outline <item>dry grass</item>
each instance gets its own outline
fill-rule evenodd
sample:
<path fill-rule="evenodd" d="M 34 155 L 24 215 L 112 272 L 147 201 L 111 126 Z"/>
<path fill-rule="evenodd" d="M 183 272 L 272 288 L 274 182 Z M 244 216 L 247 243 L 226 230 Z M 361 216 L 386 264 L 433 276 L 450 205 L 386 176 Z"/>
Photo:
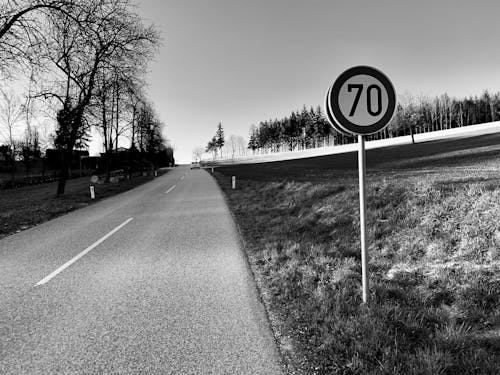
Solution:
<path fill-rule="evenodd" d="M 300 177 L 298 167 L 293 178 L 275 178 L 274 174 L 260 175 L 259 180 L 245 176 L 245 166 L 240 167 L 238 190 L 231 190 L 229 177 L 235 170 L 221 168 L 216 176 L 227 197 L 245 241 L 250 260 L 291 368 L 309 374 L 497 374 L 500 365 L 500 173 L 483 170 L 500 161 L 496 155 L 485 161 L 483 153 L 476 160 L 469 150 L 466 164 L 454 163 L 460 170 L 442 166 L 441 159 L 421 166 L 426 172 L 400 170 L 396 173 L 384 173 L 383 166 L 369 176 L 368 213 L 371 291 L 372 302 L 368 308 L 361 305 L 358 196 L 356 175 L 350 173 L 338 174 L 334 171 L 318 173 L 318 178 Z"/>

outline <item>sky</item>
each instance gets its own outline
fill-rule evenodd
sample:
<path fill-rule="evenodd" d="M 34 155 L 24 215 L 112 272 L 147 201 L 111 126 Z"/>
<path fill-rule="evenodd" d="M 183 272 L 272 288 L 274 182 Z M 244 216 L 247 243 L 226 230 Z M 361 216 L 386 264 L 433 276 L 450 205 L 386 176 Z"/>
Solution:
<path fill-rule="evenodd" d="M 302 107 L 322 105 L 328 88 L 339 74 L 352 66 L 369 65 L 380 69 L 392 80 L 398 94 L 427 95 L 434 96 L 446 92 L 453 97 L 479 95 L 486 89 L 493 92 L 500 91 L 500 52 L 497 26 L 500 2 L 485 0 L 257 0 L 141 0 L 138 9 L 145 21 L 154 23 L 163 34 L 163 44 L 151 66 L 147 79 L 149 96 L 166 127 L 165 134 L 175 147 L 175 155 L 177 163 L 189 163 L 193 158 L 192 150 L 198 146 L 206 146 L 221 121 L 227 138 L 231 134 L 247 136 L 250 126 L 269 119 L 281 118 Z"/>

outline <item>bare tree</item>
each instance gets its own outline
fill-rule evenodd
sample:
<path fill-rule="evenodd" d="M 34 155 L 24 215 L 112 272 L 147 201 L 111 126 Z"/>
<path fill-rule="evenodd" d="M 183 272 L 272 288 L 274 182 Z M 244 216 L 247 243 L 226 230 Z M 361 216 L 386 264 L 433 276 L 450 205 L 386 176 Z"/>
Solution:
<path fill-rule="evenodd" d="M 19 142 L 20 155 L 25 166 L 25 173 L 27 178 L 29 175 L 30 169 L 32 161 L 37 159 L 41 157 L 40 139 L 39 134 L 37 129 L 33 127 L 27 127 L 25 131 L 24 136 L 21 142 Z"/>
<path fill-rule="evenodd" d="M 3 90 L 0 89 L 0 135 L 3 139 L 3 143 L 7 145 L 9 149 L 9 160 L 11 164 L 11 180 L 13 184 L 15 180 L 15 161 L 16 153 L 18 152 L 15 134 L 23 115 L 23 104 L 18 96 L 13 91 Z"/>
<path fill-rule="evenodd" d="M 236 141 L 238 151 L 238 155 L 241 156 L 245 156 L 246 154 L 246 148 L 247 142 L 243 136 L 237 136 Z"/>
<path fill-rule="evenodd" d="M 130 149 L 136 149 L 137 125 L 138 112 L 141 106 L 143 106 L 146 100 L 144 90 L 144 83 L 140 80 L 130 80 L 127 85 L 126 98 L 126 107 L 129 112 L 130 116 L 129 115 L 130 125 L 129 127 L 130 131 Z"/>
<path fill-rule="evenodd" d="M 202 157 L 202 156 L 205 152 L 205 151 L 204 147 L 200 146 L 196 146 L 192 151 L 192 155 L 194 160 L 201 161 Z"/>
<path fill-rule="evenodd" d="M 95 119 L 95 127 L 102 136 L 104 149 L 106 155 L 108 159 L 111 152 L 118 150 L 120 138 L 127 137 L 130 139 L 130 146 L 135 149 L 135 144 L 137 129 L 137 122 L 138 108 L 146 101 L 143 88 L 144 84 L 142 80 L 144 69 L 138 69 L 138 62 L 135 58 L 128 61 L 123 59 L 109 64 L 108 68 L 103 68 L 99 73 L 96 83 L 96 90 L 93 101 L 93 111 Z"/>
<path fill-rule="evenodd" d="M 106 159 L 106 181 L 109 181 L 110 175 L 110 161 L 112 152 L 118 150 L 120 137 L 129 137 L 130 141 L 130 147 L 135 149 L 135 140 L 138 127 L 137 126 L 138 111 L 141 104 L 145 102 L 145 98 L 142 88 L 142 83 L 138 78 L 133 76 L 138 72 L 132 69 L 124 69 L 124 67 L 116 67 L 113 69 L 102 69 L 97 80 L 96 86 L 96 90 L 93 101 L 92 110 L 94 121 L 94 126 L 101 135 L 103 139 L 104 154 Z"/>
<path fill-rule="evenodd" d="M 144 102 L 139 109 L 136 126 L 137 126 L 137 139 L 138 149 L 149 162 L 152 168 L 156 168 L 157 161 L 156 156 L 161 152 L 169 148 L 168 142 L 163 135 L 164 124 L 159 120 L 155 110 L 151 104 L 147 102 Z"/>
<path fill-rule="evenodd" d="M 139 56 L 146 60 L 153 54 L 155 46 L 159 38 L 156 30 L 152 27 L 145 27 L 138 16 L 133 11 L 131 2 L 127 0 L 90 0 L 71 17 L 51 17 L 50 33 L 47 42 L 45 59 L 50 62 L 58 76 L 51 87 L 45 90 L 40 95 L 56 99 L 62 108 L 57 113 L 57 127 L 54 145 L 61 151 L 61 170 L 57 192 L 61 196 L 64 192 L 73 150 L 84 145 L 89 130 L 88 111 L 95 92 L 100 71 L 108 69 L 111 63 L 117 61 L 126 61 Z"/>
<path fill-rule="evenodd" d="M 236 151 L 237 147 L 237 136 L 232 134 L 229 137 L 227 144 L 227 145 L 229 149 L 228 151 L 231 153 L 231 157 L 234 158 L 235 156 Z M 225 153 L 228 154 L 228 152 Z"/>
<path fill-rule="evenodd" d="M 0 6 L 0 70 L 4 75 L 8 75 L 12 69 L 22 70 L 26 67 L 26 63 L 31 64 L 37 62 L 43 38 L 44 23 L 46 25 L 46 16 L 51 13 L 66 17 L 73 17 L 72 14 L 77 7 L 86 2 L 82 0 L 5 0 Z"/>
<path fill-rule="evenodd" d="M 95 127 L 99 132 L 103 139 L 103 145 L 105 158 L 106 180 L 108 183 L 110 179 L 110 153 L 112 152 L 114 143 L 113 140 L 113 126 L 114 106 L 115 102 L 114 97 L 114 86 L 111 77 L 111 72 L 107 69 L 103 68 L 96 82 L 96 91 L 94 97 L 94 101 L 91 112 L 95 119 Z"/>
<path fill-rule="evenodd" d="M 48 119 L 44 119 L 46 120 L 40 121 L 37 125 L 37 130 L 39 138 L 40 147 L 40 151 L 42 155 L 43 155 L 48 148 L 51 147 L 53 136 L 53 125 Z"/>

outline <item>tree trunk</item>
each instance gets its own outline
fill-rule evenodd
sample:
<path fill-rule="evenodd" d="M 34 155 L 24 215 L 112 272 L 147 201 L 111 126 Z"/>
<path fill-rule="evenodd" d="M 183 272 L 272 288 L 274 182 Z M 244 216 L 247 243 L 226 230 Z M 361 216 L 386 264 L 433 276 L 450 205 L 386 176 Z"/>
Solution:
<path fill-rule="evenodd" d="M 68 178 L 68 170 L 71 164 L 72 149 L 74 149 L 71 147 L 69 152 L 67 149 L 62 151 L 61 156 L 61 169 L 59 177 L 57 191 L 57 195 L 58 197 L 64 195 L 66 182 Z"/>
<path fill-rule="evenodd" d="M 117 83 L 115 83 L 116 85 L 116 120 L 116 127 L 115 131 L 116 133 L 116 137 L 115 141 L 116 143 L 115 150 L 117 153 L 118 149 L 119 131 L 119 92 Z"/>
<path fill-rule="evenodd" d="M 131 148 L 134 148 L 135 138 L 135 125 L 136 109 L 134 105 L 132 115 L 132 123 L 131 140 Z"/>
<path fill-rule="evenodd" d="M 110 173 L 111 173 L 110 163 L 110 159 L 111 153 L 108 151 L 106 151 L 105 156 L 106 161 L 105 162 L 105 174 L 106 172 L 105 178 L 105 182 L 108 183 L 110 182 L 110 177 L 111 177 Z"/>
<path fill-rule="evenodd" d="M 14 187 L 15 181 L 15 173 L 16 171 L 15 158 L 13 154 L 11 157 L 11 181 L 12 187 Z"/>
<path fill-rule="evenodd" d="M 46 166 L 45 161 L 45 157 L 43 157 L 42 160 L 42 178 L 45 177 Z"/>

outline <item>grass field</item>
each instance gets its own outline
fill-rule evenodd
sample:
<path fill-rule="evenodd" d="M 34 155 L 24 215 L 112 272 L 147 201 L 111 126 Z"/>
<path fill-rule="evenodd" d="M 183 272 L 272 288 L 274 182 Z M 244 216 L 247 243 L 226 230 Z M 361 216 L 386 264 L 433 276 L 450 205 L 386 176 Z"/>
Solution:
<path fill-rule="evenodd" d="M 65 196 L 56 197 L 57 182 L 12 189 L 0 190 L 0 239 L 5 236 L 28 228 L 68 212 L 88 205 L 107 197 L 121 193 L 153 179 L 153 176 L 138 176 L 131 179 L 112 184 L 95 185 L 96 200 L 90 200 L 89 183 L 89 177 L 67 180 Z"/>
<path fill-rule="evenodd" d="M 500 367 L 500 134 L 465 139 L 440 141 L 368 151 L 368 210 L 371 304 L 367 307 L 361 305 L 361 271 L 360 262 L 357 157 L 356 153 L 282 162 L 217 168 L 215 176 L 223 189 L 242 235 L 246 250 L 286 361 L 293 372 L 309 374 L 498 374 Z M 237 190 L 230 190 L 230 178 L 237 175 Z"/>

